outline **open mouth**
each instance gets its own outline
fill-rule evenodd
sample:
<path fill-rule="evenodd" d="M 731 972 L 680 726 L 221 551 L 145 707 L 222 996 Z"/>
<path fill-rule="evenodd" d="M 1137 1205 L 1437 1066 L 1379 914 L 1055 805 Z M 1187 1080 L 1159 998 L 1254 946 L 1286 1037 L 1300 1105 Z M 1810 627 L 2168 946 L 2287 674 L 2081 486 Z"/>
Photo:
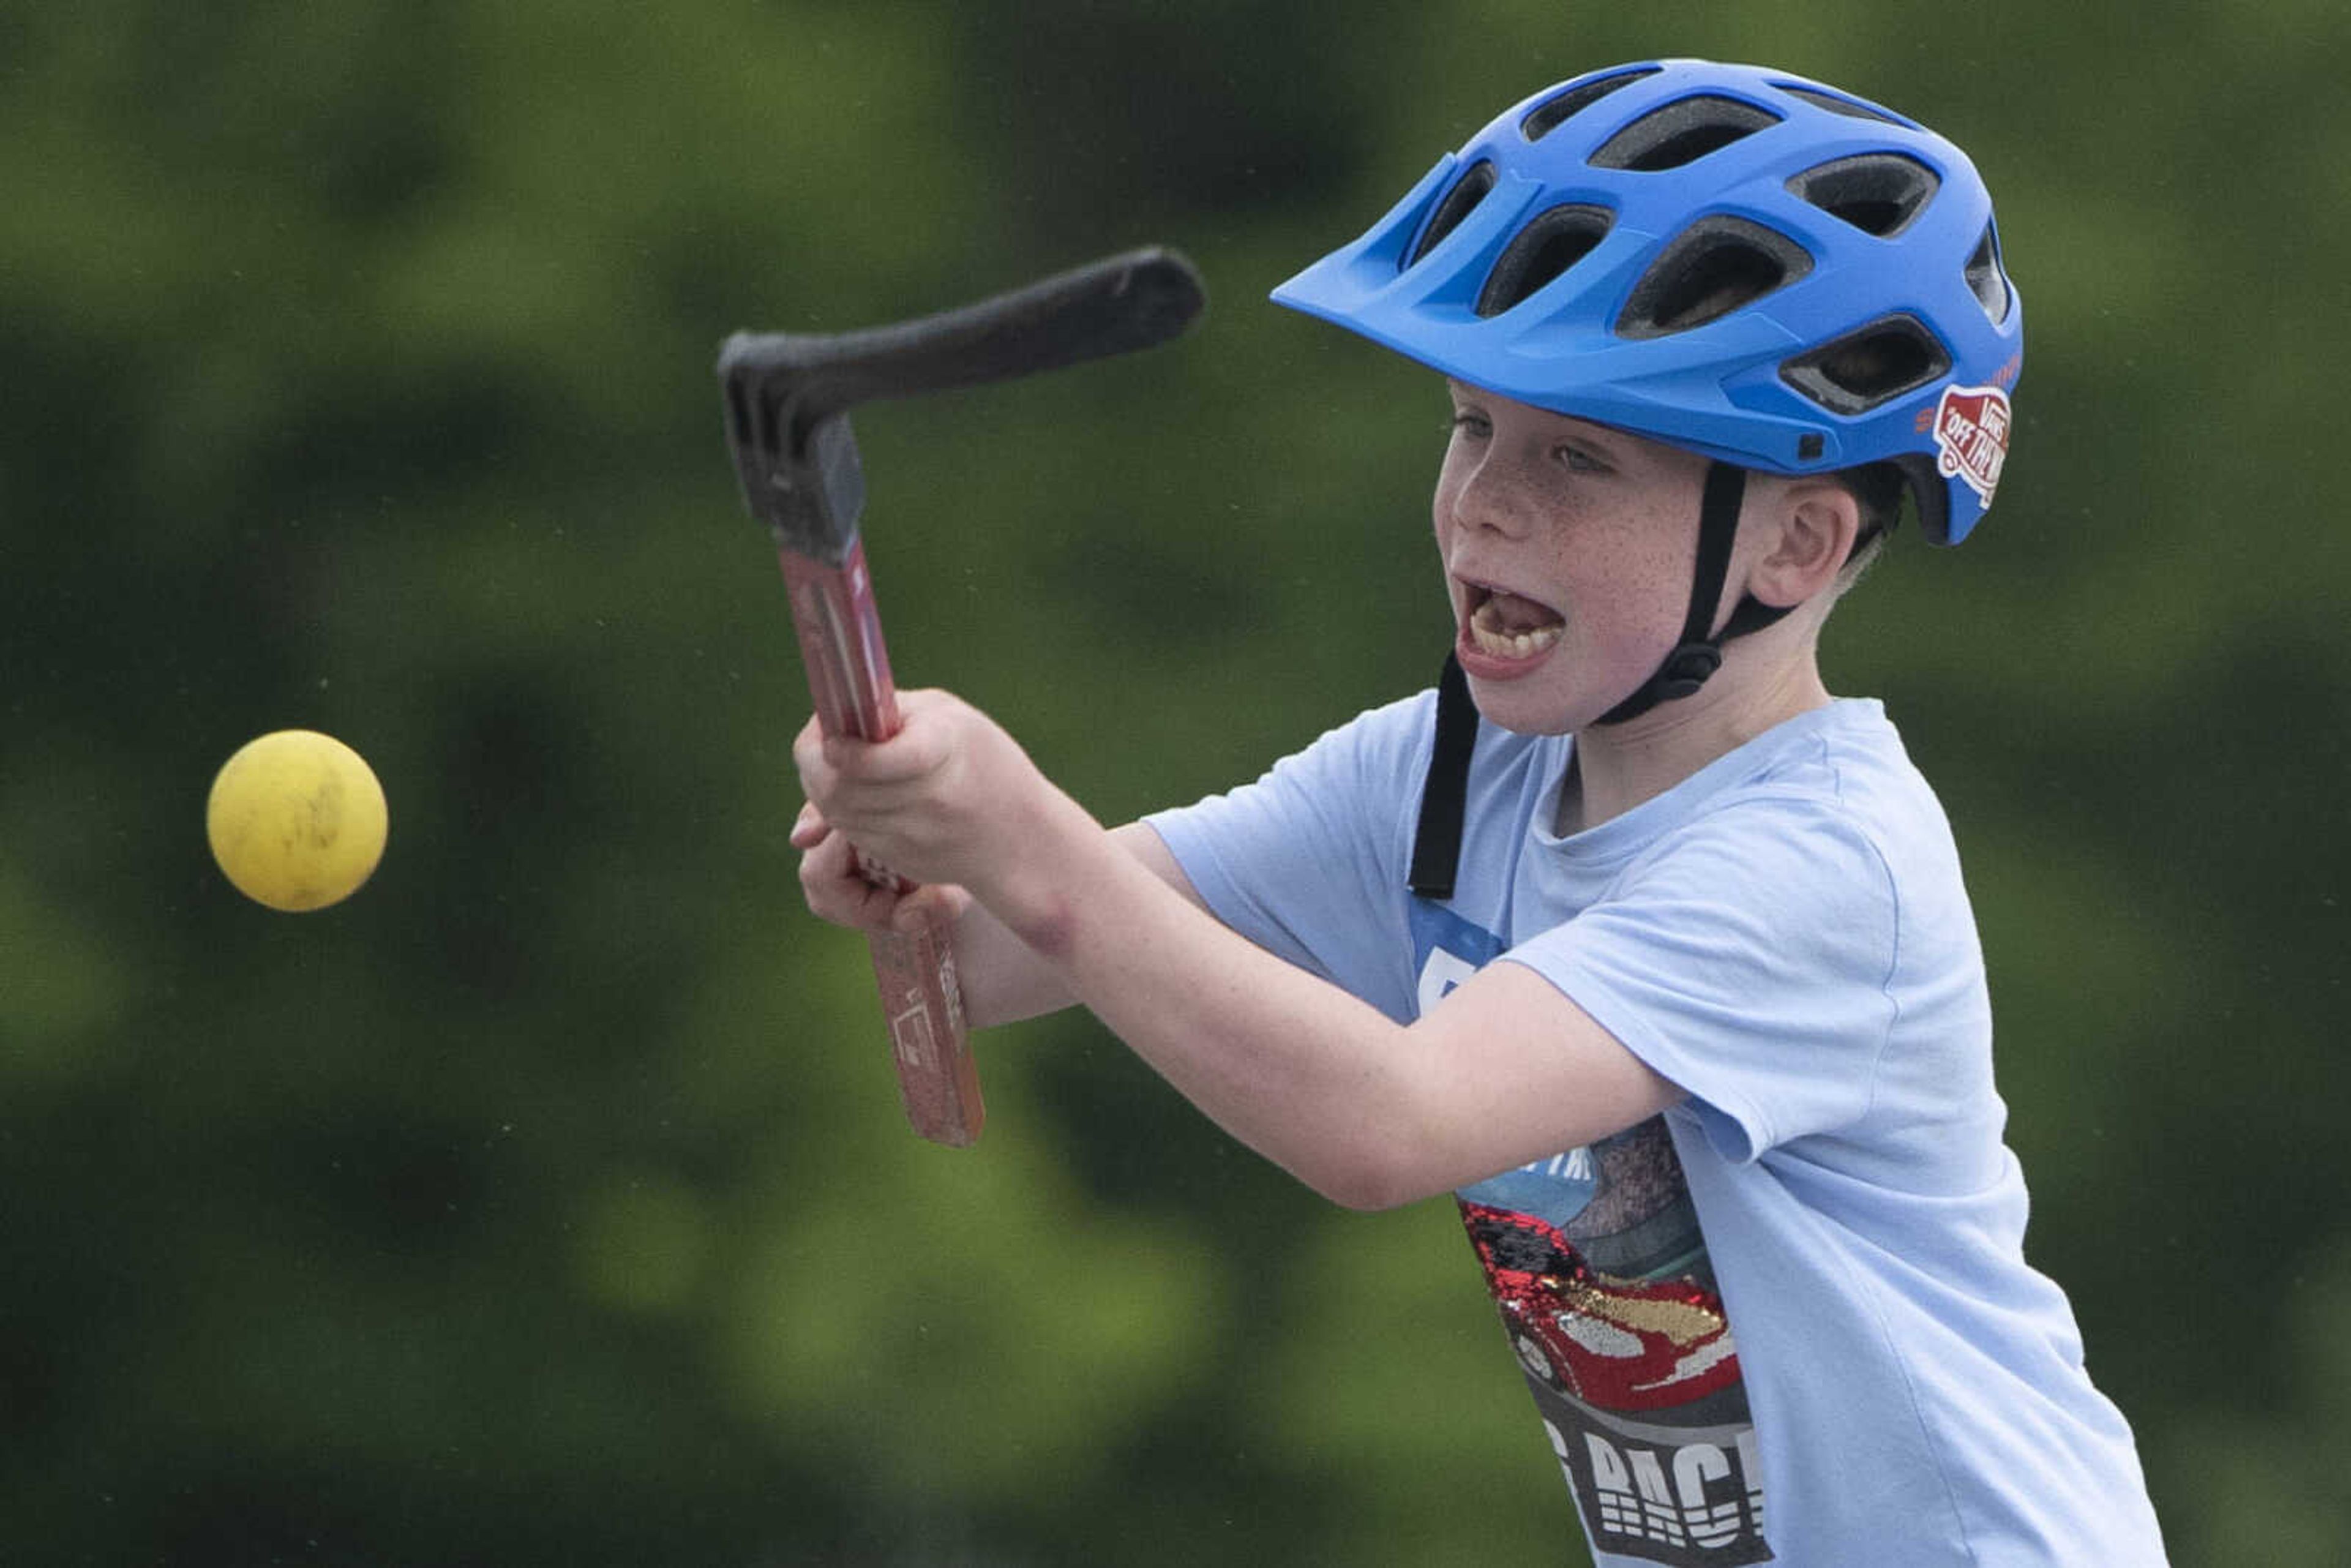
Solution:
<path fill-rule="evenodd" d="M 1552 648 L 1564 632 L 1564 617 L 1548 606 L 1512 592 L 1481 584 L 1464 582 L 1468 593 L 1468 612 L 1464 625 L 1469 643 L 1480 652 L 1497 659 L 1521 660 L 1531 658 Z"/>

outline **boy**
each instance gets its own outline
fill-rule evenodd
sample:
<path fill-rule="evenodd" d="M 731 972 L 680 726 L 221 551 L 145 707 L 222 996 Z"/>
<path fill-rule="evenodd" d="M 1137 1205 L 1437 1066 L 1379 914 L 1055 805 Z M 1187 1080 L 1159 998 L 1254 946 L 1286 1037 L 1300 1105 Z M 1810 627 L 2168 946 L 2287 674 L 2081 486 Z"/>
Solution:
<path fill-rule="evenodd" d="M 1980 517 L 1999 479 L 2022 329 L 1980 178 L 1959 150 L 1898 115 L 1786 73 L 1675 60 L 1601 71 L 1527 99 L 1446 160 L 1370 231 L 1275 294 L 1442 372 L 1456 413 L 1432 510 L 1458 633 L 1441 689 L 1361 716 L 1243 789 L 1107 832 L 1045 779 L 1001 728 L 946 693 L 907 694 L 904 733 L 881 747 L 801 737 L 803 885 L 812 909 L 845 925 L 949 916 L 976 1023 L 1081 1002 L 1226 1129 L 1339 1202 L 1370 1208 L 1453 1192 L 1600 1563 L 2159 1564 L 2164 1554 L 2126 1425 L 2090 1385 L 2065 1298 L 2022 1260 L 2025 1195 L 1992 1082 L 1983 966 L 1947 822 L 1877 704 L 1831 697 L 1815 661 L 1822 622 L 1882 539 L 1906 491 L 1929 540 L 1957 544 Z M 903 902 L 853 877 L 847 841 L 932 886 Z"/>

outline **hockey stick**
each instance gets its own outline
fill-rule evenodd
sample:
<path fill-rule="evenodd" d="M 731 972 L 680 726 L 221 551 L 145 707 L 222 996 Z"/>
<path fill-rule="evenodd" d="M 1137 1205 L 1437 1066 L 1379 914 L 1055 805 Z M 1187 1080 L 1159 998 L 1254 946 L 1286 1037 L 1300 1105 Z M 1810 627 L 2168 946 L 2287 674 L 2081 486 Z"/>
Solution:
<path fill-rule="evenodd" d="M 1205 304 L 1205 291 L 1191 264 L 1174 251 L 1154 248 L 1122 254 L 943 314 L 834 335 L 736 333 L 726 340 L 718 361 L 731 447 L 747 508 L 773 535 L 819 721 L 826 733 L 879 741 L 895 734 L 901 721 L 858 527 L 864 498 L 863 475 L 846 411 L 859 403 L 1006 380 L 1155 345 L 1183 332 Z M 931 1141 L 962 1147 L 977 1139 L 985 1115 L 948 943 L 935 925 L 909 934 L 874 933 L 870 940 L 904 1105 L 913 1128 Z M 870 882 L 907 891 L 913 885 L 862 854 L 858 869 Z"/>

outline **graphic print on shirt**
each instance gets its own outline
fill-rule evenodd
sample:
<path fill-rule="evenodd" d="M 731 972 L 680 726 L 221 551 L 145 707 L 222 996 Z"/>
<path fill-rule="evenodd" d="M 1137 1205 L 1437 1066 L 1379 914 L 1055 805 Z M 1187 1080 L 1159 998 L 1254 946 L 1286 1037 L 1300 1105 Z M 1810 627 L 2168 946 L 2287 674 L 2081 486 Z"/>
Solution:
<path fill-rule="evenodd" d="M 1752 1563 L 1768 1560 L 1758 1452 L 1736 1349 L 1681 1166 L 1662 1116 L 1592 1145 L 1482 1182 L 1456 1195 L 1462 1218 L 1501 1320 L 1595 1551 L 1618 1560 L 1675 1565 Z M 1501 940 L 1443 908 L 1415 899 L 1411 910 L 1422 1011 L 1504 948 Z"/>

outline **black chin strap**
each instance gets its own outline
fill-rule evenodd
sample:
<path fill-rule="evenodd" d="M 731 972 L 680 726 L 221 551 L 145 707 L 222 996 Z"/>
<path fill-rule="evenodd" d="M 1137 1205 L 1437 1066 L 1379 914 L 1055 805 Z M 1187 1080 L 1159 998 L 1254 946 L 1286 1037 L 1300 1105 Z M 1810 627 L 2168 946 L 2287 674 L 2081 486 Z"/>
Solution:
<path fill-rule="evenodd" d="M 1426 776 L 1408 881 L 1410 891 L 1422 897 L 1442 901 L 1453 895 L 1466 809 L 1467 785 L 1479 718 L 1458 658 L 1448 651 L 1439 682 L 1433 751 Z"/>
<path fill-rule="evenodd" d="M 1727 579 L 1745 486 L 1746 470 L 1719 461 L 1709 466 L 1701 503 L 1698 546 L 1690 601 L 1679 642 L 1645 685 L 1599 719 L 1599 725 L 1621 724 L 1664 702 L 1696 693 L 1720 665 L 1721 643 L 1771 625 L 1792 608 L 1769 606 L 1750 597 L 1742 600 L 1718 637 L 1711 630 Z M 1424 786 L 1408 880 L 1412 894 L 1443 901 L 1453 895 L 1466 810 L 1467 786 L 1479 719 L 1458 661 L 1448 653 L 1438 687 L 1435 740 Z"/>
<path fill-rule="evenodd" d="M 1733 465 L 1715 461 L 1708 467 L 1701 502 L 1698 551 L 1690 600 L 1680 640 L 1646 683 L 1595 722 L 1602 725 L 1617 725 L 1648 711 L 1663 701 L 1686 697 L 1697 692 L 1721 664 L 1721 643 L 1767 626 L 1786 614 L 1789 607 L 1771 607 L 1750 597 L 1742 601 L 1719 636 L 1712 630 L 1727 578 L 1743 497 L 1747 470 Z"/>

